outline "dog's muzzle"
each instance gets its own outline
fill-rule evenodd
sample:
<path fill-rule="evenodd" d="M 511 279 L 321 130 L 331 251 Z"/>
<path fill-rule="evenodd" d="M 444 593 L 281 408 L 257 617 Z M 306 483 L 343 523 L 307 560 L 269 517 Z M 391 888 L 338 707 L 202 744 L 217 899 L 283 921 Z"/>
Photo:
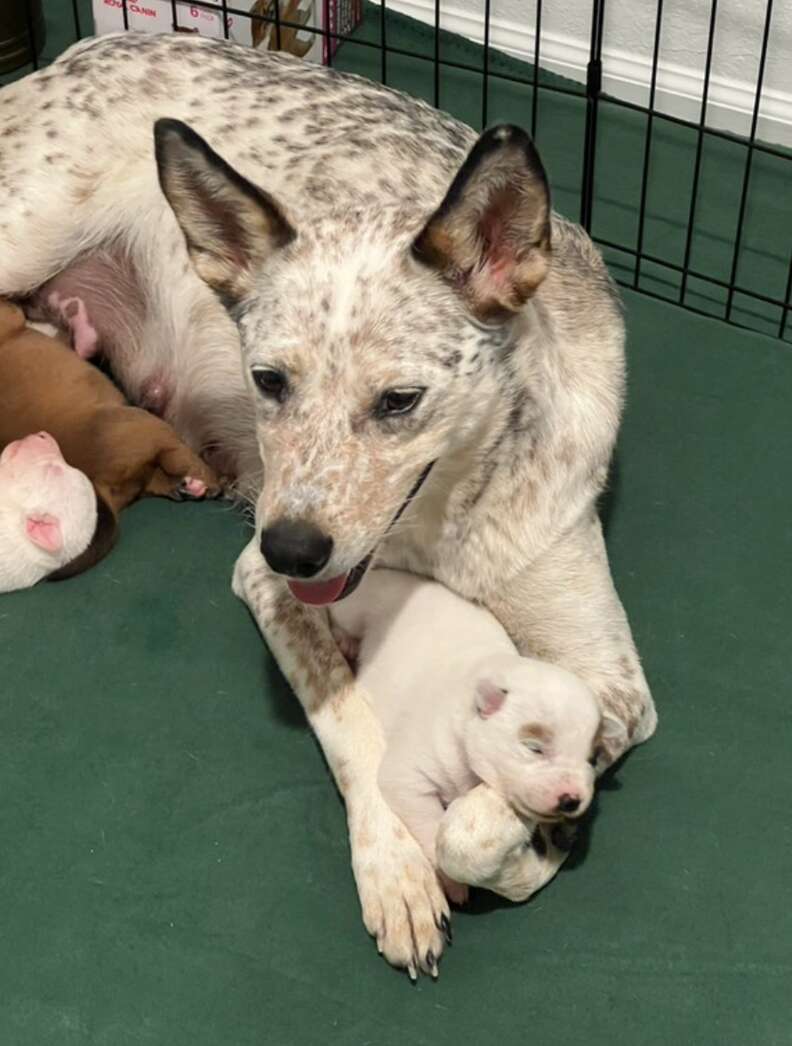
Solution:
<path fill-rule="evenodd" d="M 261 533 L 261 552 L 270 567 L 275 573 L 284 575 L 292 595 L 301 602 L 313 606 L 325 606 L 342 599 L 354 592 L 362 580 L 374 556 L 377 545 L 347 573 L 322 581 L 307 580 L 320 572 L 330 559 L 333 547 L 333 539 L 311 523 L 299 520 L 280 520 Z M 415 497 L 428 476 L 435 462 L 430 462 L 422 471 L 409 493 L 388 525 L 380 541 L 385 537 Z"/>

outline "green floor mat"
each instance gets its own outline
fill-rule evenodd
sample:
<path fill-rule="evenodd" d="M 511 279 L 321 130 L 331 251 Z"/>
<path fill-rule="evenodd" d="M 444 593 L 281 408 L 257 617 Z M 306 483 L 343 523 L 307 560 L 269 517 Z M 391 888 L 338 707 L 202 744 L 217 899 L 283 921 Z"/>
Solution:
<path fill-rule="evenodd" d="M 604 511 L 612 563 L 658 703 L 662 723 L 657 738 L 631 755 L 600 793 L 589 836 L 551 887 L 523 907 L 477 900 L 472 911 L 455 918 L 455 939 L 438 980 L 412 987 L 378 958 L 360 923 L 341 808 L 316 745 L 245 609 L 229 592 L 230 571 L 247 533 L 239 516 L 223 505 L 140 504 L 124 515 L 122 542 L 109 559 L 83 578 L 0 598 L 0 912 L 0 1046 L 298 1046 L 451 1046 L 498 1043 L 788 1046 L 792 951 L 792 829 L 783 811 L 792 739 L 789 687 L 792 549 L 789 400 L 792 358 L 781 343 L 627 292 L 631 374 L 628 408 Z M 604 122 L 599 151 L 595 233 L 627 243 L 635 235 L 644 137 L 620 111 L 620 124 Z M 680 258 L 694 144 L 658 124 L 645 249 Z M 724 148 L 706 155 L 693 264 L 714 275 L 728 272 L 738 166 Z M 576 97 L 542 94 L 538 130 L 560 210 L 577 213 L 584 108 Z M 770 281 L 782 256 L 783 200 L 773 171 L 758 167 L 762 218 L 745 240 L 747 280 Z M 481 117 L 475 73 L 444 74 L 441 104 L 474 123 Z M 490 87 L 490 119 L 530 119 L 530 87 L 505 83 Z M 432 99 L 433 73 L 391 54 L 388 79 Z M 393 17 L 387 28 L 389 45 L 426 46 L 426 30 Z M 377 52 L 346 44 L 338 60 L 378 76 Z M 468 65 L 478 60 L 475 45 L 444 37 L 443 52 Z M 658 293 L 674 292 L 666 274 L 646 271 Z"/>
<path fill-rule="evenodd" d="M 0 864 L 0 1041 L 11 1046 L 164 1044 L 197 1046 L 312 1043 L 442 1046 L 463 1042 L 652 1043 L 789 1044 L 792 831 L 776 810 L 788 779 L 790 744 L 788 627 L 792 616 L 790 498 L 786 477 L 792 450 L 788 406 L 792 361 L 773 344 L 630 293 L 631 371 L 629 404 L 606 511 L 611 559 L 661 711 L 661 732 L 633 754 L 601 794 L 590 838 L 569 869 L 531 903 L 520 907 L 479 904 L 477 912 L 457 916 L 455 940 L 438 981 L 413 987 L 383 964 L 361 927 L 349 864 L 343 814 L 318 751 L 243 606 L 231 597 L 228 579 L 245 527 L 226 507 L 147 502 L 126 513 L 122 543 L 106 562 L 82 578 L 1 599 Z"/>

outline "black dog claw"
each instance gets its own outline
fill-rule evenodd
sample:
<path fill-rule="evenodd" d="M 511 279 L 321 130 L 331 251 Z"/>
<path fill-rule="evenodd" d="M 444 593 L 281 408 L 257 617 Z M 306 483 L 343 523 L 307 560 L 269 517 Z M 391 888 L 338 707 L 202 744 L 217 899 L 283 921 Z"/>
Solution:
<path fill-rule="evenodd" d="M 453 935 L 450 921 L 446 915 L 442 915 L 440 922 L 440 928 L 442 931 L 448 944 L 451 945 L 453 942 Z"/>

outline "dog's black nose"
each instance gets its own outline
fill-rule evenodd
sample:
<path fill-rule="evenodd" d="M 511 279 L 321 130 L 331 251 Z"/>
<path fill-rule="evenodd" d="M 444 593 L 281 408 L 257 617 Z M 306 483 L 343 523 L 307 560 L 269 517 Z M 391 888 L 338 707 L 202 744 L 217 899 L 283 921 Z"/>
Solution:
<path fill-rule="evenodd" d="M 581 801 L 579 797 L 564 793 L 559 797 L 558 808 L 559 811 L 565 813 L 573 813 L 580 807 Z"/>
<path fill-rule="evenodd" d="M 261 552 L 269 566 L 274 572 L 296 578 L 310 578 L 319 573 L 329 560 L 333 547 L 333 539 L 325 534 L 316 526 L 306 521 L 281 519 L 262 531 L 260 542 Z"/>

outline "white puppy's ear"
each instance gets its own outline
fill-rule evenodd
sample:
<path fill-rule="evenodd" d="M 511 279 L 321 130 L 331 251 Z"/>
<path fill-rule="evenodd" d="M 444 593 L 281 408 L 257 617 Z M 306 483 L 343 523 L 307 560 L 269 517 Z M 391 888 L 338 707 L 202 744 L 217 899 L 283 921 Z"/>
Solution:
<path fill-rule="evenodd" d="M 488 718 L 498 712 L 505 702 L 507 691 L 499 687 L 489 679 L 480 679 L 476 685 L 476 707 L 479 716 L 484 719 Z"/>
<path fill-rule="evenodd" d="M 47 552 L 53 554 L 57 553 L 63 547 L 63 538 L 59 520 L 54 516 L 48 513 L 28 514 L 25 523 L 26 535 L 33 544 Z"/>

